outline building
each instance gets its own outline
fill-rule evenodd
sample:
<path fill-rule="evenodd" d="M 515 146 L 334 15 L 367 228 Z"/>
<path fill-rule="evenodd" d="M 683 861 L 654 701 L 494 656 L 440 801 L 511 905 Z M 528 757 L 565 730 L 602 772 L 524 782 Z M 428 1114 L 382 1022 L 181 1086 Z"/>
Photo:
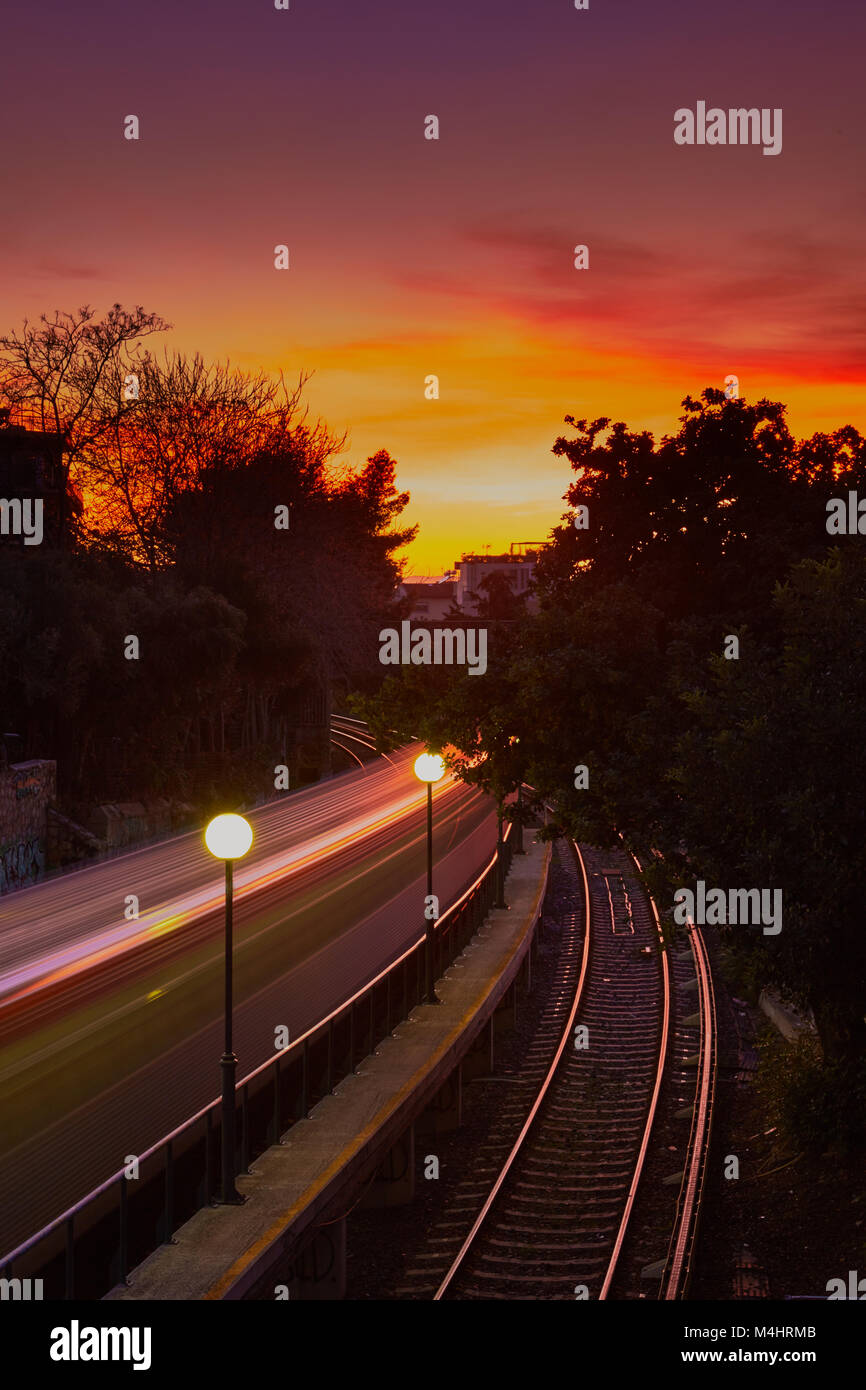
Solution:
<path fill-rule="evenodd" d="M 526 610 L 531 611 L 536 607 L 532 592 L 532 585 L 539 552 L 546 547 L 547 542 L 513 542 L 508 553 L 495 555 L 486 554 L 464 554 L 456 563 L 455 599 L 458 606 L 467 614 L 476 611 L 478 601 L 484 598 L 483 579 L 493 573 L 503 573 L 509 577 L 513 591 L 518 596 L 527 596 Z"/>
<path fill-rule="evenodd" d="M 410 601 L 409 616 L 420 624 L 446 621 L 456 607 L 468 618 L 476 614 L 478 602 L 485 598 L 484 577 L 494 573 L 502 573 L 509 576 L 512 589 L 516 596 L 526 598 L 526 611 L 534 611 L 537 605 L 532 593 L 532 586 L 538 554 L 549 542 L 513 542 L 507 554 L 464 554 L 455 564 L 455 568 L 437 581 L 404 581 L 398 588 L 395 596 L 398 601 Z"/>
<path fill-rule="evenodd" d="M 8 503 L 16 499 L 42 502 L 42 538 L 47 545 L 58 545 L 68 536 L 70 516 L 81 513 L 81 501 L 68 482 L 63 462 L 66 443 L 61 434 L 30 430 L 23 426 L 8 425 L 8 412 L 0 411 L 0 498 Z M 21 538 L 7 526 L 8 534 L 0 535 L 0 543 L 22 544 Z"/>
<path fill-rule="evenodd" d="M 421 622 L 434 622 L 445 618 L 455 600 L 455 585 L 453 580 L 444 579 L 434 582 L 405 582 L 400 585 L 397 592 L 397 600 L 409 600 L 411 604 L 409 615 Z"/>

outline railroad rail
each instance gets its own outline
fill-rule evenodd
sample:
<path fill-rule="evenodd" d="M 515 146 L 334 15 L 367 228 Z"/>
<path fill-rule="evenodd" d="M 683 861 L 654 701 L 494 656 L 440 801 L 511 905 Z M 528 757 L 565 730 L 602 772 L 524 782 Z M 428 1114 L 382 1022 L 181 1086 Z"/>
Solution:
<path fill-rule="evenodd" d="M 699 998 L 700 1032 L 700 1049 L 697 1060 L 698 1075 L 687 1158 L 678 1204 L 678 1212 L 663 1276 L 663 1297 L 667 1300 L 678 1299 L 687 1291 L 695 1249 L 714 1109 L 717 1062 L 717 1028 L 715 998 L 708 955 L 701 931 L 695 924 L 689 923 L 690 946 L 694 959 Z"/>
<path fill-rule="evenodd" d="M 353 748 L 349 746 L 350 743 L 359 746 L 367 756 L 367 760 L 376 755 L 376 743 L 370 734 L 365 721 L 348 716 L 332 715 L 330 723 L 330 742 L 363 767 L 365 759 L 358 754 L 357 747 Z"/>
<path fill-rule="evenodd" d="M 548 1064 L 540 1068 L 537 1054 L 529 1058 L 529 1072 L 536 1077 L 533 1097 L 515 1139 L 512 1105 L 492 1139 L 494 1151 L 511 1121 L 511 1138 L 467 1234 L 433 1295 L 434 1299 L 682 1298 L 687 1292 L 696 1239 L 713 1110 L 716 1057 L 715 1006 L 708 958 L 701 932 L 690 923 L 687 951 L 675 954 L 665 941 L 656 907 L 641 881 L 642 866 L 622 848 L 602 851 L 575 844 L 572 871 L 575 901 L 581 909 L 564 919 L 564 971 L 571 976 L 569 989 L 559 977 L 544 1030 L 559 1037 Z M 682 1174 L 667 1172 L 671 1152 L 685 1149 Z M 441 1229 L 454 1228 L 460 1210 L 448 1210 Z M 659 1247 L 659 1228 L 670 1231 L 667 1255 Z M 683 1119 L 692 1118 L 687 1144 L 682 1144 Z"/>

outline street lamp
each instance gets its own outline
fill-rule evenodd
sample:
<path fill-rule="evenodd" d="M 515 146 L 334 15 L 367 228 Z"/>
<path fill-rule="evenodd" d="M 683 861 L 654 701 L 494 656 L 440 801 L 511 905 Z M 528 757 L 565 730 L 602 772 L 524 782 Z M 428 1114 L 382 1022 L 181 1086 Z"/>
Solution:
<path fill-rule="evenodd" d="M 514 853 L 520 855 L 524 854 L 522 814 L 522 772 L 518 778 L 517 789 L 517 803 L 516 818 L 514 826 L 515 844 Z M 519 736 L 513 735 L 509 737 L 509 746 L 513 747 L 521 742 Z M 504 884 L 501 892 L 504 896 Z"/>
<path fill-rule="evenodd" d="M 235 813 L 217 815 L 205 829 L 205 844 L 211 855 L 225 861 L 225 974 L 224 1053 L 220 1062 L 222 1077 L 222 1204 L 240 1204 L 244 1199 L 235 1188 L 235 1090 L 237 1059 L 233 1052 L 232 1035 L 232 976 L 233 954 L 232 934 L 233 884 L 233 862 L 247 853 L 253 841 L 253 829 L 245 818 Z"/>
<path fill-rule="evenodd" d="M 507 909 L 507 904 L 504 899 L 504 841 L 503 834 L 504 804 L 504 795 L 500 795 L 497 804 L 497 833 L 496 856 L 496 875 L 495 879 L 496 899 L 493 905 L 495 909 Z"/>
<path fill-rule="evenodd" d="M 433 784 L 441 779 L 445 773 L 445 766 L 441 756 L 425 752 L 417 758 L 414 764 L 415 775 L 427 785 L 427 911 L 425 911 L 425 1002 L 432 1004 L 439 1002 L 433 989 L 433 951 L 435 936 L 435 927 L 429 915 L 432 893 L 433 857 L 433 809 L 432 792 Z"/>

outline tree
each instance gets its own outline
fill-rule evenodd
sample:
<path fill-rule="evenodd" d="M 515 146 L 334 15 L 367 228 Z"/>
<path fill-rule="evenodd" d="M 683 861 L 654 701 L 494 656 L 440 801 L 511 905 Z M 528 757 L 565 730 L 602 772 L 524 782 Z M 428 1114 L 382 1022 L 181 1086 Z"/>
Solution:
<path fill-rule="evenodd" d="M 177 553 L 177 536 L 171 532 L 181 495 L 207 488 L 216 477 L 241 472 L 255 460 L 290 449 L 302 470 L 320 472 L 323 462 L 339 445 L 321 424 L 308 427 L 301 399 L 307 377 L 302 373 L 293 389 L 261 372 L 244 373 L 226 364 L 206 364 L 200 355 L 165 354 L 161 362 L 145 353 L 138 364 L 139 396 L 133 408 L 118 414 L 110 429 L 89 449 L 87 464 L 89 492 L 88 544 L 118 552 L 153 571 L 171 564 Z"/>
<path fill-rule="evenodd" d="M 401 570 L 395 554 L 416 532 L 396 524 L 409 496 L 397 489 L 395 461 L 382 449 L 357 470 L 339 461 L 345 440 L 310 418 L 302 402 L 305 373 L 295 384 L 179 353 L 153 357 L 139 340 L 168 326 L 154 315 L 116 305 L 102 321 L 87 307 L 0 340 L 0 390 L 18 419 L 66 434 L 68 463 L 83 486 L 87 507 L 79 532 L 83 545 L 66 557 L 14 553 L 2 558 L 10 581 L 0 600 L 1 707 L 10 727 L 24 729 L 31 754 L 58 756 L 65 793 L 100 795 L 99 770 L 121 767 L 138 794 L 180 786 L 199 753 L 256 748 L 284 751 L 294 692 L 311 682 L 323 693 L 336 675 L 349 683 L 371 681 L 378 673 L 378 627 Z M 142 662 L 125 662 L 121 646 L 128 632 L 141 640 Z"/>
<path fill-rule="evenodd" d="M 659 443 L 604 420 L 574 422 L 577 440 L 558 440 L 553 451 L 568 455 L 578 475 L 566 500 L 589 507 L 589 529 L 577 529 L 566 517 L 537 567 L 540 611 L 522 620 L 492 676 L 442 684 L 437 674 L 407 670 L 402 682 L 384 682 L 379 722 L 459 746 L 469 777 L 500 766 L 505 731 L 519 733 L 521 774 L 557 805 L 562 822 L 576 835 L 605 844 L 620 830 L 637 848 L 661 850 L 679 884 L 701 878 L 720 887 L 782 887 L 785 925 L 778 938 L 732 928 L 734 946 L 753 954 L 762 977 L 813 1010 L 833 1083 L 856 1094 L 858 1058 L 866 1050 L 863 981 L 866 976 L 866 939 L 860 928 L 858 895 L 866 867 L 862 788 L 866 774 L 866 751 L 858 735 L 866 716 L 866 569 L 857 536 L 828 556 L 825 524 L 827 495 L 863 485 L 866 444 L 853 426 L 797 442 L 786 428 L 784 407 L 766 400 L 749 407 L 708 388 L 699 403 L 687 398 L 679 432 Z M 730 633 L 741 637 L 739 660 L 722 655 Z"/>
<path fill-rule="evenodd" d="M 772 607 L 773 637 L 746 665 L 714 658 L 708 689 L 680 691 L 692 718 L 678 742 L 669 776 L 679 794 L 678 815 L 666 827 L 667 839 L 687 844 L 691 873 L 724 885 L 774 884 L 783 890 L 783 930 L 774 938 L 729 928 L 736 948 L 759 956 L 761 977 L 813 1011 L 827 1064 L 854 1067 L 866 1054 L 866 939 L 862 927 L 862 884 L 866 868 L 866 815 L 862 791 L 866 774 L 866 747 L 859 735 L 866 717 L 866 562 L 859 548 L 833 549 L 825 560 L 799 562 L 777 590 Z"/>
<path fill-rule="evenodd" d="M 515 593 L 513 572 L 493 570 L 484 575 L 479 584 L 481 593 L 476 602 L 474 615 L 482 619 L 497 620 L 519 620 L 525 612 L 526 595 Z"/>
<path fill-rule="evenodd" d="M 821 554 L 826 543 L 825 514 L 817 489 L 841 471 L 863 480 L 866 445 L 853 428 L 799 446 L 788 431 L 783 404 L 763 400 L 752 406 L 740 399 L 726 401 L 722 392 L 708 387 L 698 402 L 686 397 L 680 431 L 656 444 L 649 432 L 631 433 L 623 423 L 566 419 L 577 431 L 577 439 L 557 438 L 552 451 L 569 459 L 578 477 L 565 495 L 571 506 L 588 506 L 588 527 L 576 529 L 567 516 L 553 534 L 553 546 L 540 557 L 535 580 L 540 594 L 555 603 L 576 584 L 593 587 L 638 577 L 657 608 L 673 620 L 703 620 L 709 631 L 723 612 L 727 622 L 762 622 L 776 579 L 797 559 Z"/>
<path fill-rule="evenodd" d="M 0 337 L 0 397 L 9 409 L 12 421 L 65 436 L 64 483 L 73 482 L 85 491 L 88 480 L 87 459 L 91 452 L 102 449 L 124 415 L 134 408 L 135 402 L 124 400 L 123 384 L 128 374 L 142 370 L 141 340 L 170 326 L 158 316 L 137 305 L 131 312 L 116 303 L 101 320 L 87 304 L 74 313 L 56 311 L 53 320 L 42 314 L 38 327 L 25 319 L 22 332 Z"/>

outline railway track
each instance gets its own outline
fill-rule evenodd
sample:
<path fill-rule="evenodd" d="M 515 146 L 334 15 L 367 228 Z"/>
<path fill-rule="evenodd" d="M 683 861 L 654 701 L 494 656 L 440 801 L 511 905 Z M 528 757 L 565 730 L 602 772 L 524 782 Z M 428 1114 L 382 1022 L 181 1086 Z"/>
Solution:
<path fill-rule="evenodd" d="M 655 908 L 642 884 L 637 863 L 622 849 L 601 851 L 575 845 L 573 862 L 562 865 L 572 878 L 574 911 L 565 919 L 561 958 L 539 1031 L 476 1161 L 431 1233 L 417 1273 L 428 1278 L 438 1266 L 444 1271 L 432 1296 L 435 1300 L 680 1298 L 687 1290 L 696 1235 L 713 1106 L 715 1066 L 715 1010 L 706 948 L 697 928 L 665 948 Z M 410 1286 L 398 1289 L 398 1296 L 424 1296 Z"/>

